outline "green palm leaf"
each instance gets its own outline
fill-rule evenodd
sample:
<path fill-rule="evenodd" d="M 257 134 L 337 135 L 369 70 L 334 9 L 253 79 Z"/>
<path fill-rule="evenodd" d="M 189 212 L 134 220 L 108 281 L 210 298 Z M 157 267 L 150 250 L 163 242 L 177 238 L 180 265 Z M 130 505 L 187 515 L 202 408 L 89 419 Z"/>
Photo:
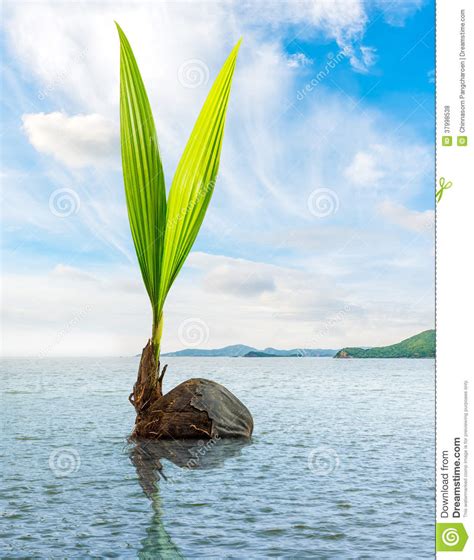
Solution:
<path fill-rule="evenodd" d="M 168 207 L 163 262 L 163 268 L 160 295 L 163 302 L 193 245 L 202 223 L 213 192 L 219 165 L 226 114 L 233 74 L 240 45 L 240 40 L 230 54 L 213 85 L 193 129 L 173 179 L 168 199 Z"/>
<path fill-rule="evenodd" d="M 199 231 L 212 195 L 219 166 L 227 107 L 240 41 L 236 45 L 225 62 L 210 91 L 193 129 L 172 181 L 167 205 L 163 174 L 152 114 L 144 86 L 129 43 L 118 24 L 121 48 L 121 92 L 120 101 L 122 162 L 128 212 L 132 234 L 142 274 L 153 307 L 153 340 L 158 358 L 163 321 L 163 307 L 167 295 L 193 245 Z"/>
<path fill-rule="evenodd" d="M 145 286 L 151 301 L 155 324 L 160 313 L 158 308 L 165 224 L 166 220 L 166 195 L 163 171 L 159 152 L 155 127 L 152 112 L 144 85 L 130 45 L 124 33 L 117 24 L 120 40 L 120 109 L 122 164 L 128 213 L 132 236 Z"/>

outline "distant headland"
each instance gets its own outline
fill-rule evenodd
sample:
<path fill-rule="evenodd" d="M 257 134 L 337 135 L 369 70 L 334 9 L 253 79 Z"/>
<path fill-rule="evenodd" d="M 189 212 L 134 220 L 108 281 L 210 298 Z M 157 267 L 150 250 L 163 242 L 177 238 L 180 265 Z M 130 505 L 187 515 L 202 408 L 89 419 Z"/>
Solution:
<path fill-rule="evenodd" d="M 174 352 L 165 353 L 161 356 L 178 357 L 269 357 L 334 357 L 338 350 L 331 349 L 310 349 L 298 348 L 287 350 L 281 350 L 269 347 L 262 350 L 246 345 L 238 344 L 216 349 L 186 349 Z"/>
<path fill-rule="evenodd" d="M 427 330 L 393 345 L 380 347 L 368 348 L 359 348 L 349 347 L 341 349 L 335 356 L 335 358 L 435 358 L 435 330 Z"/>
<path fill-rule="evenodd" d="M 258 358 L 293 357 L 323 357 L 348 358 L 435 358 L 435 330 L 427 330 L 390 346 L 376 347 L 345 347 L 340 350 L 326 349 L 295 348 L 286 350 L 269 347 L 262 350 L 243 344 L 232 345 L 216 349 L 203 349 L 193 348 L 161 354 L 165 357 L 235 357 Z"/>

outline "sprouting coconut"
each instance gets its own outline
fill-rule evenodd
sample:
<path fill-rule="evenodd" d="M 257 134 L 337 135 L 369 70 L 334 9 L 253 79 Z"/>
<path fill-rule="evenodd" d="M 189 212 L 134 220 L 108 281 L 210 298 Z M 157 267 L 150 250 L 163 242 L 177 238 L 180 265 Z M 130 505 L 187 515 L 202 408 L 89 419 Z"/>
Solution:
<path fill-rule="evenodd" d="M 175 173 L 167 200 L 162 166 L 153 116 L 146 91 L 131 46 L 117 23 L 120 40 L 120 111 L 122 164 L 127 206 L 132 236 L 144 283 L 152 305 L 153 320 L 151 337 L 143 350 L 136 382 L 129 398 L 136 411 L 136 422 L 132 437 L 157 439 L 176 438 L 251 437 L 253 422 L 250 412 L 233 394 L 220 384 L 204 379 L 191 379 L 177 386 L 166 395 L 162 395 L 162 381 L 167 367 L 160 368 L 160 344 L 163 327 L 163 308 L 167 295 L 194 243 L 203 220 L 213 192 L 218 171 L 227 107 L 240 41 L 234 48 L 225 62 L 212 87 L 196 122 Z"/>

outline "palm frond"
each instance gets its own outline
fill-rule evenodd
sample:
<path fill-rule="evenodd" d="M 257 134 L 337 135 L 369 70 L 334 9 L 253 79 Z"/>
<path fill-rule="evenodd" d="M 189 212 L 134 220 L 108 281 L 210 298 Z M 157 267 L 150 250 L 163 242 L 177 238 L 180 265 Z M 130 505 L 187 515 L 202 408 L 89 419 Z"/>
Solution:
<path fill-rule="evenodd" d="M 160 294 L 160 304 L 162 305 L 196 238 L 202 223 L 213 192 L 219 165 L 224 129 L 226 112 L 237 55 L 240 45 L 240 40 L 232 51 L 224 64 L 209 93 L 193 129 L 174 176 L 168 198 L 168 206 L 163 261 L 163 269 Z"/>
<path fill-rule="evenodd" d="M 155 321 L 159 314 L 159 295 L 166 216 L 166 195 L 163 171 L 159 152 L 154 120 L 145 87 L 129 42 L 117 23 L 120 40 L 120 118 L 122 165 L 128 213 L 132 236 L 145 286 L 151 301 Z"/>
<path fill-rule="evenodd" d="M 219 166 L 227 107 L 240 41 L 236 45 L 225 62 L 210 91 L 196 122 L 177 168 L 170 190 L 167 204 L 163 171 L 152 112 L 144 85 L 130 45 L 124 33 L 117 23 L 120 40 L 120 109 L 122 164 L 128 213 L 132 235 L 142 275 L 153 309 L 153 340 L 158 358 L 163 322 L 163 307 L 168 292 L 190 251 L 199 231 L 212 195 Z"/>

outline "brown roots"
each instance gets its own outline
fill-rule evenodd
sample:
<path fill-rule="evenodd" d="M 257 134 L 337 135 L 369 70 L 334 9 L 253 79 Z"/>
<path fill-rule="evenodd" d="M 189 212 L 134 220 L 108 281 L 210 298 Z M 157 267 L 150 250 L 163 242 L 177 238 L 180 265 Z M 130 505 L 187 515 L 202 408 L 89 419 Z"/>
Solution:
<path fill-rule="evenodd" d="M 168 365 L 164 365 L 161 375 L 159 371 L 160 363 L 156 363 L 153 341 L 149 340 L 142 352 L 136 383 L 134 385 L 132 393 L 129 396 L 129 400 L 134 407 L 137 415 L 136 420 L 136 424 L 144 420 L 150 408 L 156 401 L 162 397 L 162 381 Z"/>

